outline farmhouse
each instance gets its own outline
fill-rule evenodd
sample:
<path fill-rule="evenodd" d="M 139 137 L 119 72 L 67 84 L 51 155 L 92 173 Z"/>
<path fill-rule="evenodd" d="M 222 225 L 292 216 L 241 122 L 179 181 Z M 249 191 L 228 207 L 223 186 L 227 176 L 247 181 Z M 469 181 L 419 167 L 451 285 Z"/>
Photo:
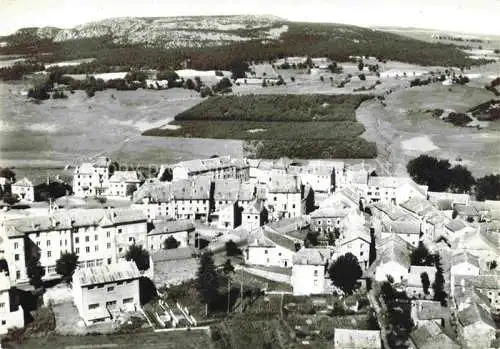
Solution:
<path fill-rule="evenodd" d="M 81 165 L 76 167 L 74 171 L 73 182 L 73 194 L 78 197 L 99 196 L 105 195 L 109 185 L 109 170 L 110 160 L 105 157 L 100 157 L 93 163 L 84 163 Z"/>
<path fill-rule="evenodd" d="M 134 261 L 124 261 L 111 265 L 107 265 L 85 269 L 77 269 L 73 276 L 73 290 L 74 302 L 79 312 L 80 316 L 87 325 L 113 319 L 117 313 L 125 311 L 136 311 L 140 306 L 139 282 L 140 274 Z"/>
<path fill-rule="evenodd" d="M 326 273 L 327 271 L 326 267 L 331 257 L 331 252 L 329 249 L 303 248 L 293 255 L 293 263 L 291 281 L 294 295 L 301 295 L 322 294 L 326 293 L 327 287 L 330 281 Z"/>
<path fill-rule="evenodd" d="M 369 270 L 375 275 L 375 280 L 380 282 L 387 280 L 389 275 L 395 282 L 399 283 L 408 278 L 408 273 L 410 265 L 410 254 L 413 248 L 404 240 L 395 234 L 394 234 L 389 237 L 382 239 L 377 247 L 377 257 L 374 263 L 370 266 Z"/>
<path fill-rule="evenodd" d="M 210 212 L 210 194 L 212 185 L 211 178 L 207 176 L 200 176 L 200 177 L 189 179 L 182 179 L 171 182 L 172 190 L 175 203 L 175 217 L 178 219 L 207 219 Z"/>
<path fill-rule="evenodd" d="M 131 197 L 134 191 L 136 191 L 139 186 L 140 182 L 136 171 L 115 171 L 109 180 L 109 186 L 106 195 L 109 197 L 113 197 L 124 198 Z"/>
<path fill-rule="evenodd" d="M 23 178 L 23 179 L 11 184 L 11 195 L 19 197 L 19 199 L 29 202 L 34 202 L 35 200 L 35 187 L 32 182 L 28 179 L 27 178 Z"/>
<path fill-rule="evenodd" d="M 291 238 L 273 231 L 265 226 L 263 226 L 255 233 L 253 241 L 250 242 L 245 252 L 245 263 L 252 265 L 277 266 L 282 267 L 291 267 L 293 262 L 292 260 L 294 253 L 301 247 L 296 245 L 295 241 Z"/>
<path fill-rule="evenodd" d="M 417 247 L 421 237 L 420 223 L 414 219 L 407 220 L 385 223 L 387 224 L 383 224 L 382 235 L 381 233 L 382 238 L 386 238 L 393 234 L 397 235 L 408 243 L 414 247 Z"/>
<path fill-rule="evenodd" d="M 278 220 L 284 218 L 299 217 L 302 213 L 301 186 L 300 179 L 295 176 L 287 176 L 275 175 L 271 177 L 271 181 L 268 188 L 268 193 L 266 203 L 270 216 L 274 220 Z"/>

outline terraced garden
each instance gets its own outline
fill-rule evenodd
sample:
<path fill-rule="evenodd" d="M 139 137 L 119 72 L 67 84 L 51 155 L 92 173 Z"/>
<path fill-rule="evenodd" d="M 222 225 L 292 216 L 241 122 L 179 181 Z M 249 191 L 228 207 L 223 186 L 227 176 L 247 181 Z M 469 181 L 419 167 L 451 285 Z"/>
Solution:
<path fill-rule="evenodd" d="M 242 96 L 222 96 L 212 97 L 197 105 L 177 115 L 169 127 L 156 128 L 145 131 L 143 135 L 153 136 L 197 138 L 236 139 L 246 140 L 248 155 L 262 158 L 278 158 L 284 156 L 300 158 L 373 158 L 377 155 L 375 144 L 368 142 L 360 136 L 365 130 L 363 125 L 356 121 L 355 111 L 362 102 L 373 97 L 365 95 L 246 95 Z"/>

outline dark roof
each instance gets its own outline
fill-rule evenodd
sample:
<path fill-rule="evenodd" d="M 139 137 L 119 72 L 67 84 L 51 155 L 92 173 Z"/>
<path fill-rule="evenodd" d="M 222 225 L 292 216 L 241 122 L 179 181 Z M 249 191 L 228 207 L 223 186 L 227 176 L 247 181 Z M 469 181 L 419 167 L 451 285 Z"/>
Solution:
<path fill-rule="evenodd" d="M 291 238 L 286 237 L 286 236 L 273 231 L 269 229 L 263 229 L 264 236 L 272 242 L 282 247 L 290 250 L 295 252 L 295 241 Z"/>
<path fill-rule="evenodd" d="M 173 233 L 185 231 L 194 231 L 195 227 L 193 223 L 189 220 L 177 220 L 173 221 L 159 220 L 153 221 L 154 229 L 149 232 L 148 235 L 152 235 L 169 233 Z"/>
<path fill-rule="evenodd" d="M 474 324 L 479 321 L 485 323 L 493 328 L 497 328 L 491 316 L 492 315 L 475 303 L 462 310 L 458 312 L 458 318 L 460 323 L 465 327 Z"/>
<path fill-rule="evenodd" d="M 159 262 L 171 260 L 179 260 L 195 258 L 193 256 L 198 252 L 195 248 L 191 247 L 178 247 L 180 248 L 172 249 L 162 250 L 152 253 L 153 262 Z"/>

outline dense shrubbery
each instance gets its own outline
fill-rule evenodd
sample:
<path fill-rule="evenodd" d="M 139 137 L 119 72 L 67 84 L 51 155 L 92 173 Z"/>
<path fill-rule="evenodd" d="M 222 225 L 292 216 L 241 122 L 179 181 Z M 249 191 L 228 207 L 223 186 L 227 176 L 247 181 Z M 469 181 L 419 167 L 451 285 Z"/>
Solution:
<path fill-rule="evenodd" d="M 22 63 L 16 63 L 12 66 L 8 67 L 0 68 L 0 80 L 6 81 L 13 80 L 19 80 L 26 74 L 45 70 L 44 64 L 38 63 L 20 62 Z"/>
<path fill-rule="evenodd" d="M 220 96 L 214 97 L 176 116 L 174 124 L 183 126 L 177 130 L 161 129 L 154 129 L 144 132 L 145 135 L 163 136 L 238 139 L 249 140 L 248 149 L 252 156 L 266 158 L 278 158 L 284 156 L 303 158 L 371 158 L 376 156 L 376 145 L 358 137 L 364 132 L 364 127 L 356 121 L 355 110 L 361 102 L 374 97 L 361 95 L 263 95 L 257 96 L 248 95 L 244 96 Z"/>
<path fill-rule="evenodd" d="M 456 126 L 465 126 L 473 120 L 465 113 L 450 112 L 446 117 L 444 120 L 451 123 Z"/>
<path fill-rule="evenodd" d="M 355 109 L 365 100 L 373 98 L 372 96 L 360 95 L 247 95 L 243 96 L 219 96 L 207 100 L 175 116 L 175 121 L 200 120 L 224 120 L 263 121 L 355 121 Z"/>

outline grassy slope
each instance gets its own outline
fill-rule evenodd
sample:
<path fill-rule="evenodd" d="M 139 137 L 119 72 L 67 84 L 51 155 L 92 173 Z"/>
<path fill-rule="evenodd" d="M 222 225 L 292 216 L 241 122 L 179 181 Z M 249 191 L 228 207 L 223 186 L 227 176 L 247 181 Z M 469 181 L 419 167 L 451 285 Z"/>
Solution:
<path fill-rule="evenodd" d="M 145 135 L 180 137 L 222 138 L 233 139 L 258 140 L 252 143 L 254 155 L 258 157 L 273 158 L 284 156 L 303 158 L 368 158 L 376 156 L 375 146 L 358 137 L 364 131 L 364 127 L 356 121 L 355 110 L 362 101 L 371 98 L 370 96 L 354 95 L 339 95 L 335 96 L 319 95 L 247 95 L 245 96 L 230 96 L 210 98 L 188 110 L 177 115 L 175 123 L 181 127 L 175 130 L 167 129 L 154 129 L 144 132 Z M 259 130 L 262 132 L 247 132 L 250 130 Z"/>

